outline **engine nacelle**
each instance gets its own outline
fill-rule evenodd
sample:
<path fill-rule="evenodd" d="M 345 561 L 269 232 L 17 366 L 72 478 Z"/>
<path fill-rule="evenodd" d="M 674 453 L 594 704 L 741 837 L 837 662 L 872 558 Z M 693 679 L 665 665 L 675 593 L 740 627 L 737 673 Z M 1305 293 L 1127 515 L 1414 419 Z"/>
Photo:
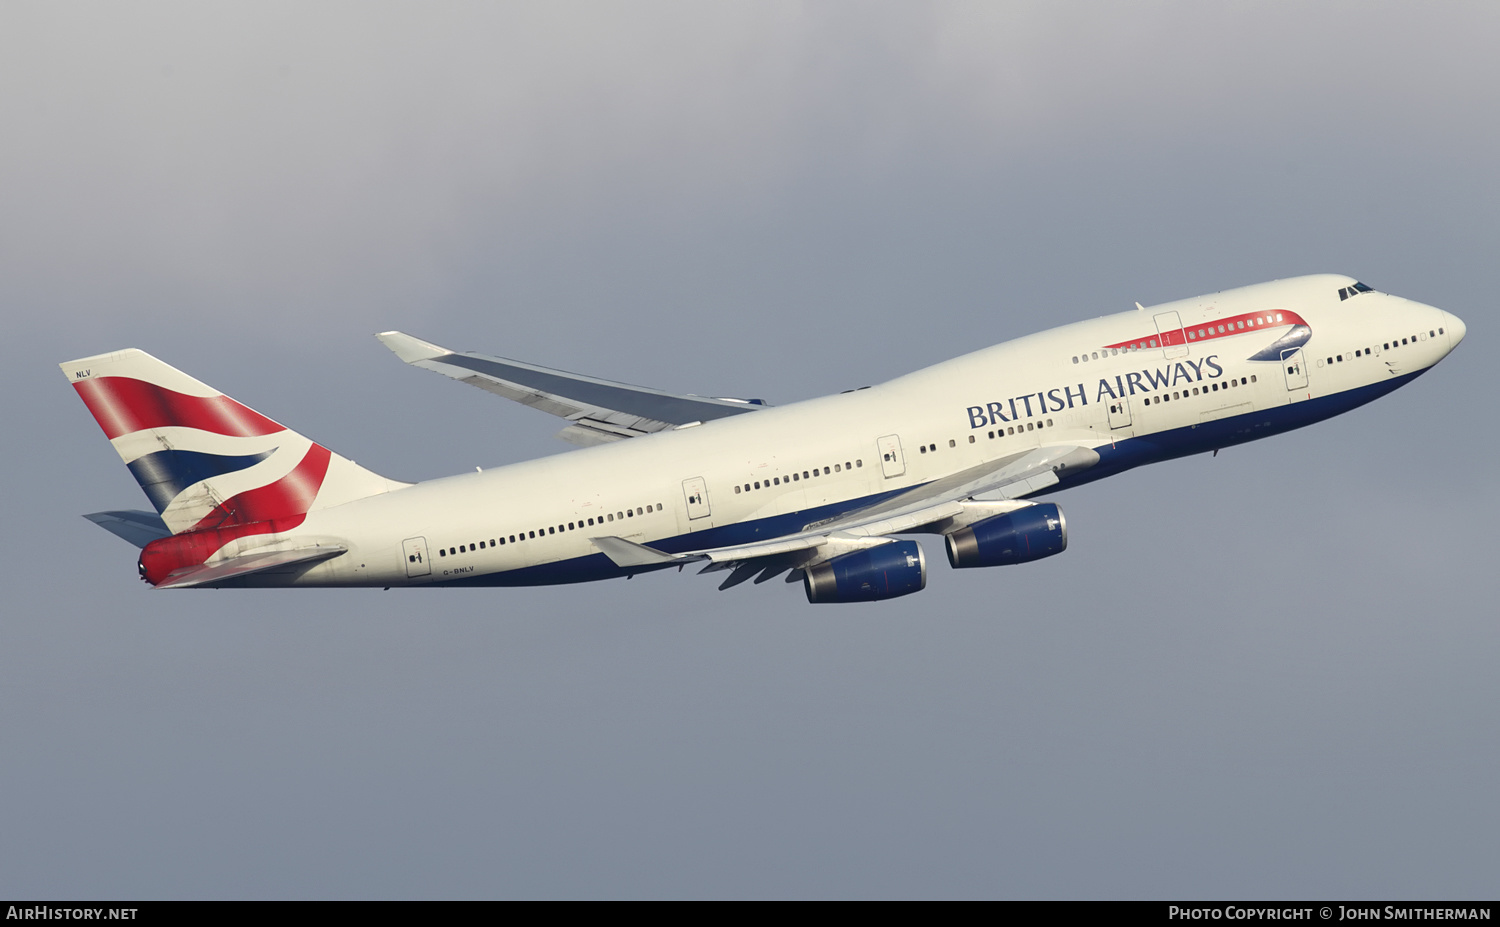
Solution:
<path fill-rule="evenodd" d="M 1025 563 L 1061 553 L 1067 546 L 1066 520 L 1056 504 L 1047 503 L 1033 505 L 987 519 L 949 533 L 946 537 L 948 559 L 954 568 L 984 567 Z"/>
<path fill-rule="evenodd" d="M 925 557 L 919 544 L 913 541 L 897 541 L 842 555 L 804 569 L 804 586 L 809 603 L 873 601 L 898 597 L 922 590 L 926 582 Z"/>

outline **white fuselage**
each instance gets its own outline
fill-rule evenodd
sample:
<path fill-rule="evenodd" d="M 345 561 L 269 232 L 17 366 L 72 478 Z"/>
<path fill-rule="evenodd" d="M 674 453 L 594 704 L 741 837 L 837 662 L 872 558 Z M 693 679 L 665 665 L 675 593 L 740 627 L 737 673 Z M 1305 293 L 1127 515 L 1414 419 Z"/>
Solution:
<path fill-rule="evenodd" d="M 1089 481 L 1147 463 L 1248 441 L 1337 415 L 1402 385 L 1446 356 L 1464 335 L 1463 322 L 1442 310 L 1372 290 L 1341 298 L 1352 278 L 1324 275 L 1278 281 L 1079 322 L 974 352 L 869 388 L 790 404 L 514 465 L 438 479 L 310 513 L 296 535 L 337 540 L 349 553 L 288 575 L 266 575 L 246 585 L 317 585 L 528 584 L 579 581 L 628 574 L 603 556 L 589 538 L 610 535 L 668 551 L 694 550 L 779 536 L 891 494 L 1034 447 L 1059 444 L 1087 445 L 1100 453 L 1100 464 L 1057 487 Z M 1301 339 L 1285 357 L 1251 360 L 1290 332 Z M 1188 341 L 1172 344 L 1172 312 Z M 1294 316 L 1311 332 L 1297 334 Z"/>

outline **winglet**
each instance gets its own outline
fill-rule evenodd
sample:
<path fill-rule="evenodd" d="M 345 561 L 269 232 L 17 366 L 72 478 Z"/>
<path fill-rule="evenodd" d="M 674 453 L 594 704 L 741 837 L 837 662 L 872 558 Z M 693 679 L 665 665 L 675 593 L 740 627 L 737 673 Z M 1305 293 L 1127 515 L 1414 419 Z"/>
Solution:
<path fill-rule="evenodd" d="M 409 364 L 444 356 L 453 352 L 399 331 L 387 331 L 375 334 L 378 339 L 404 362 Z"/>
<path fill-rule="evenodd" d="M 651 566 L 702 559 L 698 557 L 686 557 L 670 554 L 614 536 L 604 536 L 590 539 L 599 550 L 618 566 L 627 568 Z"/>

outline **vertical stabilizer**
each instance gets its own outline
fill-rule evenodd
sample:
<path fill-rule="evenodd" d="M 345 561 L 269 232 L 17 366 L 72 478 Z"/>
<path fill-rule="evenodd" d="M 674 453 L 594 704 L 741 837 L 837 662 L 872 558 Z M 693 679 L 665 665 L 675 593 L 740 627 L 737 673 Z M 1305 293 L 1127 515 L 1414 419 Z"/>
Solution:
<path fill-rule="evenodd" d="M 384 479 L 140 350 L 128 349 L 67 362 L 59 365 L 172 533 L 285 520 L 285 529 L 298 525 L 307 513 L 409 485 Z"/>

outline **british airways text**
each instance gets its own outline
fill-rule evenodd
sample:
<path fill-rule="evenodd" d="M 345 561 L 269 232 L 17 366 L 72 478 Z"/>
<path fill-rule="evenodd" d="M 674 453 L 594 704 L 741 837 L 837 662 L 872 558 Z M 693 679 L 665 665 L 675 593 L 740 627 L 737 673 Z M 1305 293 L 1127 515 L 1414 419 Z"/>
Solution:
<path fill-rule="evenodd" d="M 1185 359 L 1165 368 L 1156 368 L 1098 379 L 1095 401 L 1101 401 L 1106 397 L 1117 398 L 1169 388 L 1185 382 L 1189 384 L 1222 377 L 1224 370 L 1216 361 L 1217 355 L 1211 355 L 1200 361 Z M 972 429 L 1019 420 L 1088 404 L 1085 384 L 1080 383 L 1075 387 L 1065 387 L 967 407 L 966 411 Z"/>

